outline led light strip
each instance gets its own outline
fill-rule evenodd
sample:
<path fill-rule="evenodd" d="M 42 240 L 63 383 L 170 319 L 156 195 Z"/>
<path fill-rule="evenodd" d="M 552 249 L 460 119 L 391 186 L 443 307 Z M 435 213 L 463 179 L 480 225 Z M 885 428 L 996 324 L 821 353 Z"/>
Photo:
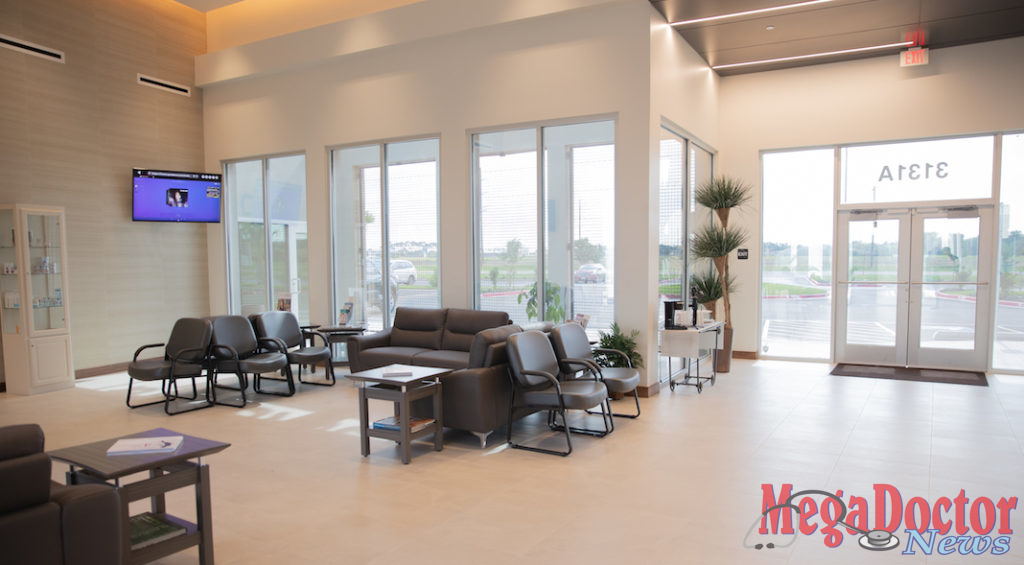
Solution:
<path fill-rule="evenodd" d="M 771 12 L 790 9 L 830 2 L 833 0 L 811 0 L 798 3 L 734 13 L 676 22 L 671 23 L 672 26 L 678 26 L 726 19 Z"/>
<path fill-rule="evenodd" d="M 915 44 L 912 40 L 903 42 L 867 47 L 849 49 L 819 53 L 753 61 L 712 66 L 711 68 L 715 70 L 774 63 L 779 62 L 783 62 L 845 54 L 888 49 L 902 47 L 907 47 Z"/>

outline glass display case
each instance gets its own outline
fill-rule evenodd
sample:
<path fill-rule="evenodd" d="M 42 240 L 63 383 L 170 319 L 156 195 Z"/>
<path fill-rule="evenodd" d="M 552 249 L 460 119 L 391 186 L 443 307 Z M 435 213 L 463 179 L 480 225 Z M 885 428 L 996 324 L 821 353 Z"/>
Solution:
<path fill-rule="evenodd" d="M 3 344 L 4 378 L 8 391 L 18 394 L 34 394 L 73 386 L 74 380 L 66 299 L 67 277 L 66 237 L 63 208 L 22 205 L 0 205 L 0 325 Z"/>

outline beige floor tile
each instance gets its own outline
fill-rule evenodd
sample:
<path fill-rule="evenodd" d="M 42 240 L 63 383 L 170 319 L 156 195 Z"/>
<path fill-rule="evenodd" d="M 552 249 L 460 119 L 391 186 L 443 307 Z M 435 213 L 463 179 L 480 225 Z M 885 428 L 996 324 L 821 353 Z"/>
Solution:
<path fill-rule="evenodd" d="M 211 467 L 216 555 L 219 563 L 256 565 L 286 563 L 591 563 L 850 563 L 925 562 L 924 555 L 902 556 L 899 551 L 868 555 L 849 534 L 839 548 L 825 548 L 820 533 L 799 537 L 789 548 L 743 549 L 743 536 L 762 508 L 762 486 L 820 489 L 868 498 L 873 514 L 875 482 L 897 486 L 904 503 L 915 495 L 931 501 L 966 489 L 969 496 L 1023 496 L 1024 378 L 998 375 L 984 388 L 829 376 L 826 364 L 736 360 L 732 370 L 699 395 L 687 387 L 641 400 L 643 416 L 638 420 L 616 419 L 616 432 L 605 438 L 574 437 L 574 452 L 568 459 L 506 449 L 501 430 L 480 450 L 477 437 L 451 429 L 445 433 L 445 450 L 436 453 L 428 441 L 413 445 L 413 463 L 403 466 L 394 443 L 375 439 L 368 458 L 359 455 L 357 389 L 344 380 L 332 388 L 305 386 L 292 399 L 259 396 L 245 409 L 218 407 L 168 419 L 158 406 L 129 411 L 123 404 L 128 378 L 123 374 L 81 380 L 76 388 L 29 398 L 0 393 L 0 424 L 39 422 L 52 449 L 159 427 L 230 442 L 231 448 L 206 459 Z M 543 417 L 516 423 L 516 440 L 560 445 L 561 436 L 547 431 Z M 1024 529 L 1019 524 L 1008 555 L 1001 557 L 1003 563 L 1024 562 Z M 171 511 L 192 517 L 190 491 L 180 490 L 167 499 Z M 158 561 L 162 564 L 197 563 L 194 549 Z M 372 414 L 387 415 L 390 406 L 375 402 Z M 65 467 L 55 464 L 52 478 L 62 480 Z M 958 563 L 957 558 L 932 557 L 931 562 Z"/>

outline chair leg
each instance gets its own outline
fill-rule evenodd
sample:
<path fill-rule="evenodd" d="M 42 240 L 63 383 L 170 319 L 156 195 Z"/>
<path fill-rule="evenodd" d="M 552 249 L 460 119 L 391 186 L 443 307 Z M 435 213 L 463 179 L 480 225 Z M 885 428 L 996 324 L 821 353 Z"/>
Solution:
<path fill-rule="evenodd" d="M 519 444 L 512 442 L 512 417 L 514 409 L 515 388 L 513 385 L 513 393 L 509 411 L 509 420 L 507 430 L 507 441 L 510 448 L 518 449 L 547 454 L 556 455 L 564 457 L 568 456 L 572 451 L 571 435 L 569 426 L 560 426 L 564 431 L 567 444 L 567 450 L 561 451 Z M 565 419 L 565 414 L 564 401 L 560 398 L 561 405 L 558 410 L 562 417 L 563 422 L 567 422 Z M 550 416 L 551 411 L 549 411 L 549 418 Z"/>
<path fill-rule="evenodd" d="M 169 394 L 170 385 L 164 400 L 164 411 L 167 415 L 171 416 L 187 412 L 208 408 L 214 405 L 209 399 L 209 395 L 207 393 L 207 401 L 199 405 L 184 409 L 172 411 L 170 407 L 172 400 L 177 400 L 181 399 L 195 401 L 198 397 L 198 391 L 195 382 L 195 377 L 191 377 L 193 390 L 193 394 L 191 398 L 187 397 L 183 397 L 179 395 L 177 384 L 177 379 L 173 379 L 174 395 Z M 206 386 L 209 391 L 209 379 Z"/>
<path fill-rule="evenodd" d="M 262 374 L 256 374 L 254 378 L 254 391 L 261 394 L 265 394 L 277 396 L 289 397 L 294 395 L 296 391 L 296 387 L 290 364 L 285 367 L 285 376 L 284 380 L 287 386 L 287 392 L 281 391 L 275 391 L 263 390 L 261 384 L 262 380 L 283 380 L 271 377 L 263 377 Z"/>
<path fill-rule="evenodd" d="M 606 398 L 600 405 L 602 419 L 604 430 L 596 430 L 588 428 L 570 427 L 571 431 L 577 433 L 597 437 L 604 437 L 614 430 L 614 423 L 610 406 L 610 401 Z M 549 423 L 550 429 L 559 431 L 568 425 L 563 409 L 562 416 L 563 425 L 560 425 L 552 419 Z M 584 412 L 592 415 L 597 414 L 586 409 Z"/>
<path fill-rule="evenodd" d="M 208 376 L 210 383 L 208 390 L 212 398 L 212 404 L 240 408 L 245 407 L 247 403 L 246 390 L 248 383 L 244 374 L 236 370 L 236 374 L 239 384 L 238 388 L 217 384 L 217 378 L 220 373 L 211 370 L 213 376 Z M 239 391 L 241 395 L 240 403 L 234 403 L 221 401 L 217 400 L 216 392 L 217 388 L 226 390 Z"/>
<path fill-rule="evenodd" d="M 611 413 L 615 417 L 622 417 L 631 419 L 635 419 L 639 417 L 641 413 L 638 392 L 636 388 L 633 389 L 633 394 L 636 408 L 636 412 L 634 414 L 616 413 Z M 593 415 L 595 412 L 588 410 L 587 413 Z"/>
<path fill-rule="evenodd" d="M 325 375 L 327 379 L 327 382 L 307 381 L 302 380 L 302 369 L 303 365 L 299 364 L 298 378 L 298 382 L 302 384 L 307 384 L 319 386 L 334 386 L 336 382 L 333 368 L 333 364 L 330 358 L 328 358 L 325 367 Z M 310 372 L 314 371 L 315 365 L 310 365 Z"/>
<path fill-rule="evenodd" d="M 126 404 L 129 408 L 133 409 L 141 407 L 149 406 L 163 403 L 165 399 L 162 399 L 146 403 L 131 405 L 131 397 L 134 379 L 135 378 L 130 377 L 128 389 L 126 399 Z M 163 391 L 164 382 L 161 386 Z"/>

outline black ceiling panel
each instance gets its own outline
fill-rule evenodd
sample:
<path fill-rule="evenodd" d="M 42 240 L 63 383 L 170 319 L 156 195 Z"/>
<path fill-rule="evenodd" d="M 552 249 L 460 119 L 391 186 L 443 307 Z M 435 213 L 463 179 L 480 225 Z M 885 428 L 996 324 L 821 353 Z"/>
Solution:
<path fill-rule="evenodd" d="M 1024 0 L 835 0 L 798 8 L 674 27 L 700 55 L 713 65 L 808 55 L 821 52 L 854 49 L 903 41 L 908 32 L 921 29 L 924 33 L 926 47 L 944 47 L 1024 35 Z M 671 22 L 766 8 L 794 3 L 800 0 L 651 0 L 652 4 Z M 867 51 L 860 53 L 775 63 L 770 66 L 751 66 L 719 70 L 719 74 L 726 75 L 876 56 L 887 51 Z"/>

